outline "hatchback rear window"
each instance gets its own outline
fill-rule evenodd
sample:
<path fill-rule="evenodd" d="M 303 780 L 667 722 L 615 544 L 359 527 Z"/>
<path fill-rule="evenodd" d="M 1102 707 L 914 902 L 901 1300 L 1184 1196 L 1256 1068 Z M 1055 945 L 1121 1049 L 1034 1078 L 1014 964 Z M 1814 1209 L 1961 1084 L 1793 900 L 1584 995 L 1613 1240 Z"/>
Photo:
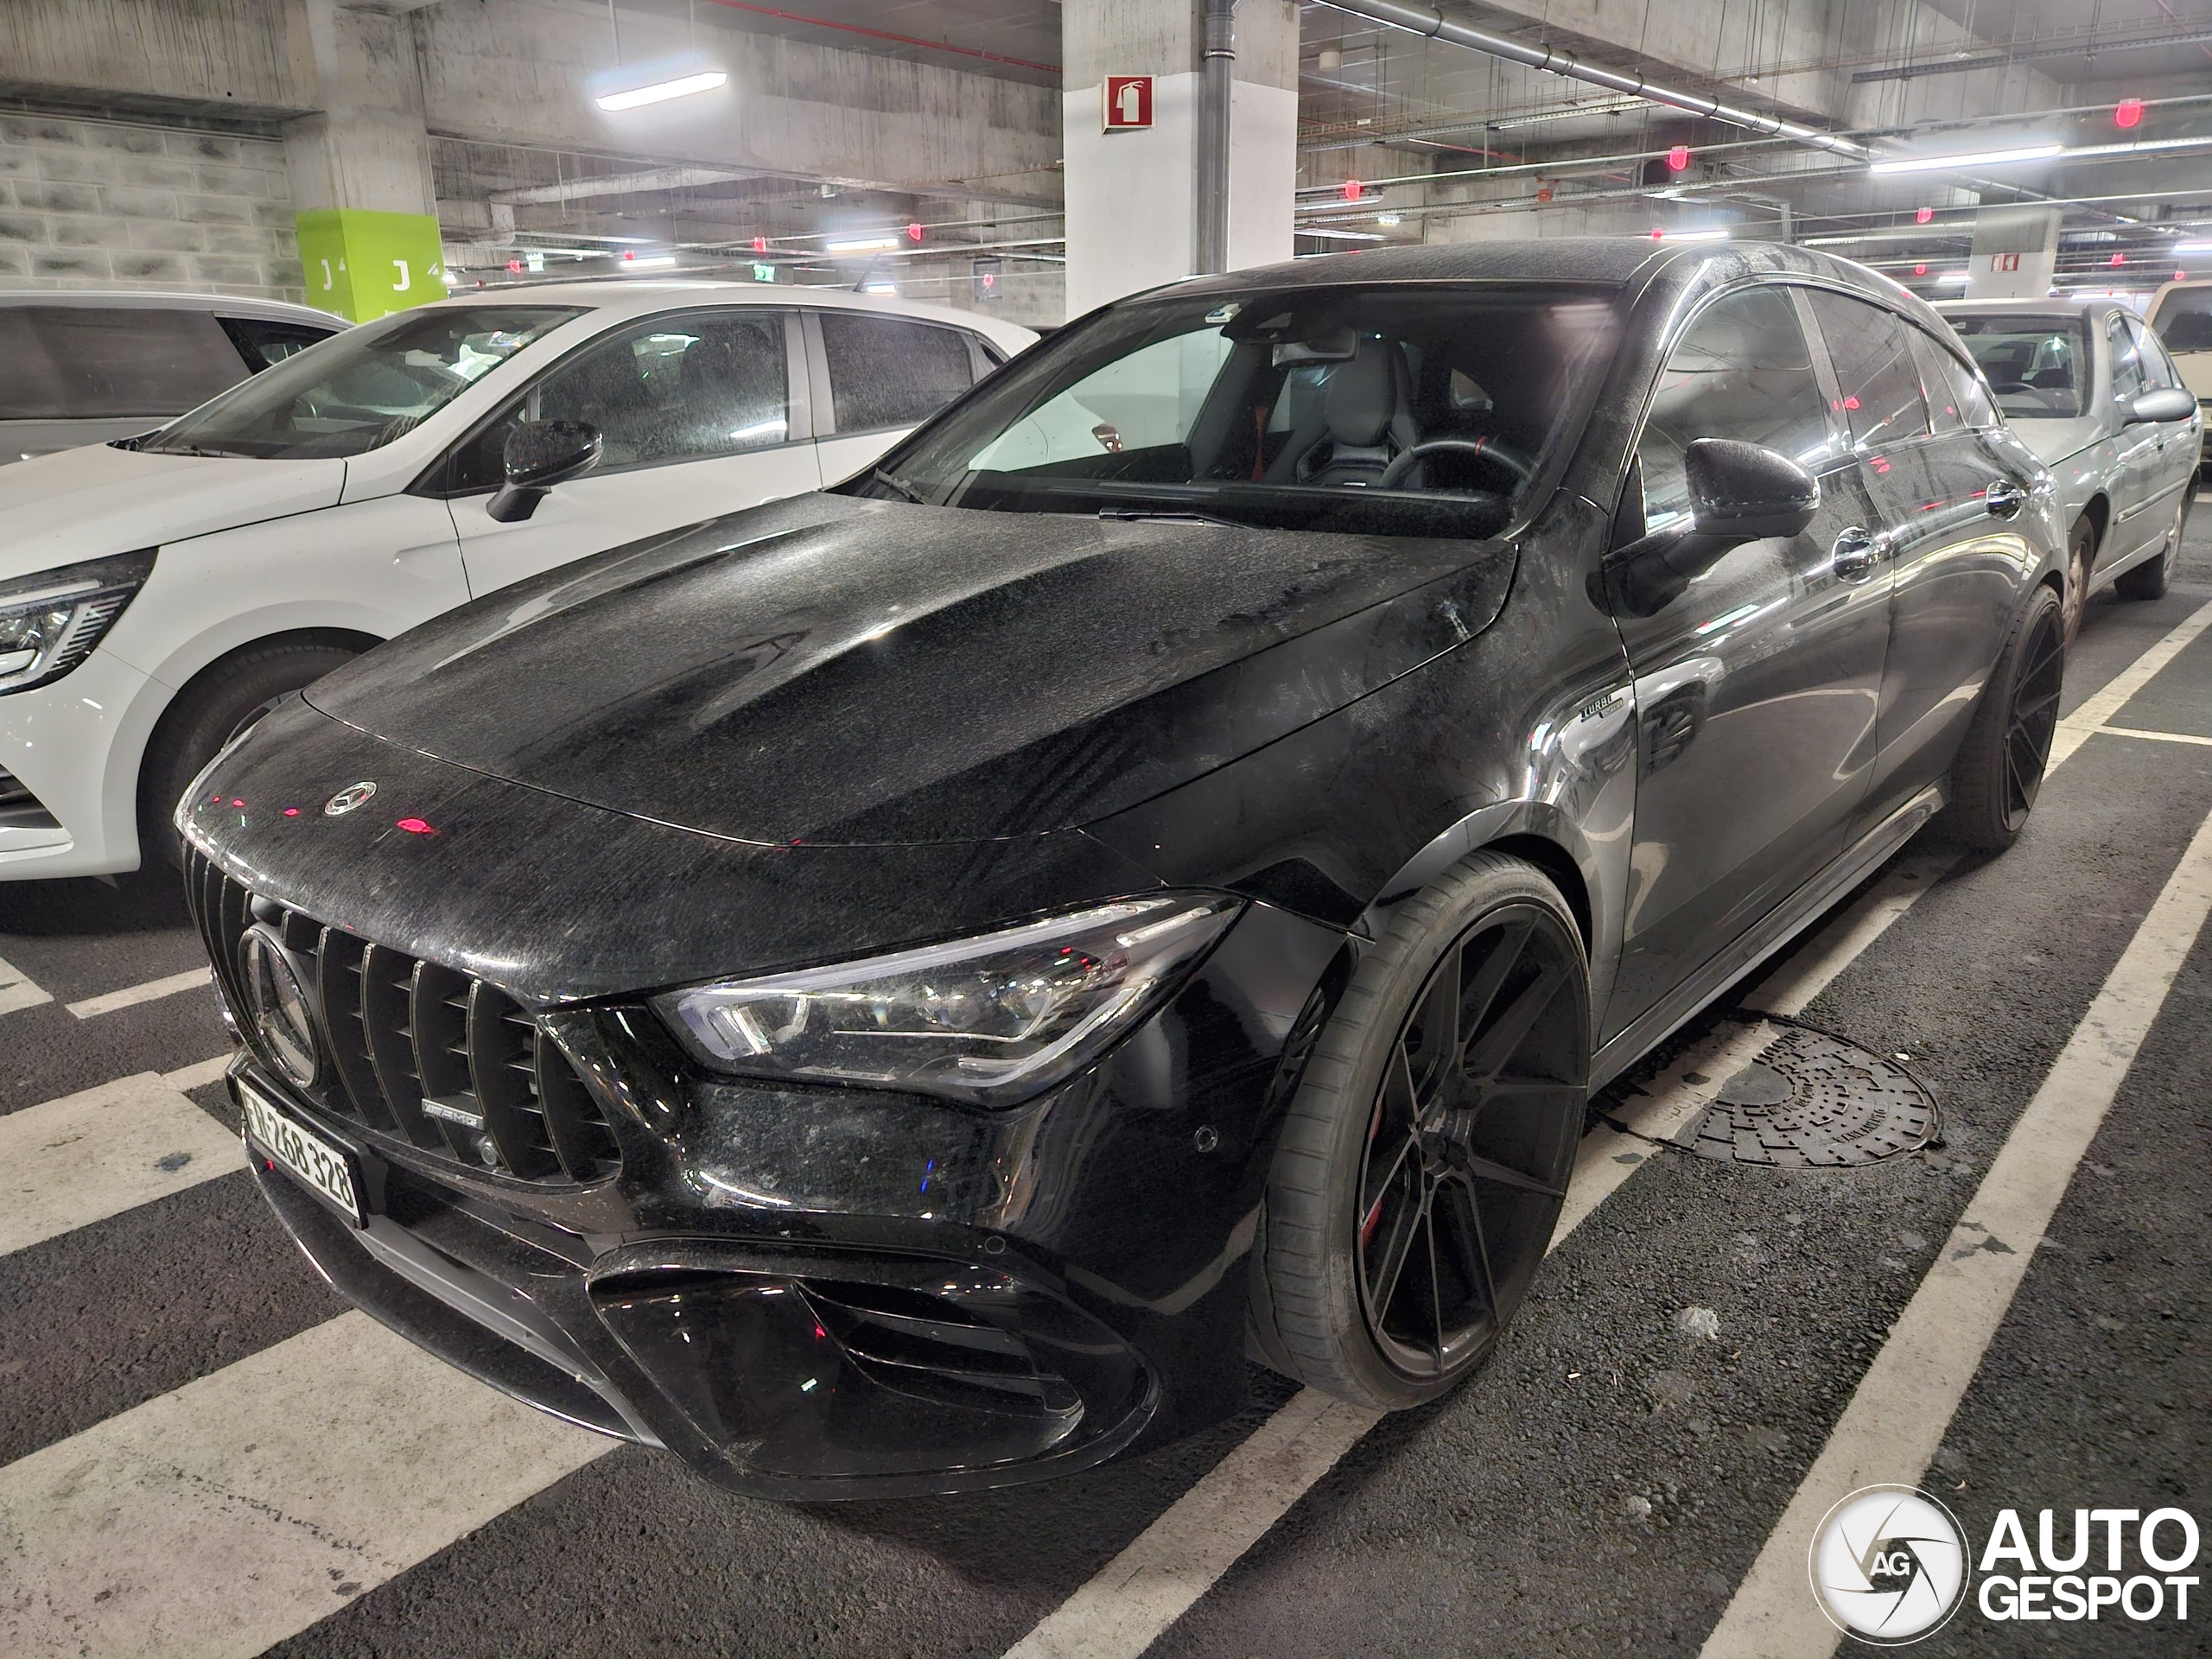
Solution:
<path fill-rule="evenodd" d="M 197 405 L 248 377 L 249 365 L 215 317 L 201 310 L 119 306 L 28 305 L 0 307 L 0 359 L 8 368 L 0 377 L 0 419 L 121 418 L 172 416 Z"/>

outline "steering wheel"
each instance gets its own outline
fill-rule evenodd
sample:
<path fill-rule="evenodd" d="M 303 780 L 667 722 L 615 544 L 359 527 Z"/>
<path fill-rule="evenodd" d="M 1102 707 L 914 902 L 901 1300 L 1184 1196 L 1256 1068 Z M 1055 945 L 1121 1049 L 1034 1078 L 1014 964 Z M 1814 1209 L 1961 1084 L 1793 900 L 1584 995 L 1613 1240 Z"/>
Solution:
<path fill-rule="evenodd" d="M 1374 487 L 1383 489 L 1396 487 L 1423 460 L 1434 454 L 1454 453 L 1495 464 L 1513 474 L 1517 482 L 1525 483 L 1533 477 L 1533 462 L 1515 450 L 1488 437 L 1475 439 L 1442 438 L 1421 442 L 1402 452 L 1391 461 Z"/>

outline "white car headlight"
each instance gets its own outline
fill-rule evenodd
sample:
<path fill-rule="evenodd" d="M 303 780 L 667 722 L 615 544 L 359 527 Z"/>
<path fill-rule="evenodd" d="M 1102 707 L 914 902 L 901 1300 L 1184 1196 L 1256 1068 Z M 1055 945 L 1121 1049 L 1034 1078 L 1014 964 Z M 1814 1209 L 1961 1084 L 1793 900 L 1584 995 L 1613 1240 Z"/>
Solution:
<path fill-rule="evenodd" d="M 156 553 L 149 550 L 42 572 L 0 585 L 0 695 L 26 690 L 61 677 L 84 660 L 135 595 L 153 568 Z"/>
<path fill-rule="evenodd" d="M 1241 900 L 1214 893 L 1179 893 L 1131 898 L 975 938 L 818 969 L 686 988 L 656 998 L 655 1006 L 696 1058 L 716 1071 L 769 1078 L 847 1084 L 930 1093 L 986 1106 L 1013 1105 L 1084 1068 L 1171 995 L 1243 908 Z"/>

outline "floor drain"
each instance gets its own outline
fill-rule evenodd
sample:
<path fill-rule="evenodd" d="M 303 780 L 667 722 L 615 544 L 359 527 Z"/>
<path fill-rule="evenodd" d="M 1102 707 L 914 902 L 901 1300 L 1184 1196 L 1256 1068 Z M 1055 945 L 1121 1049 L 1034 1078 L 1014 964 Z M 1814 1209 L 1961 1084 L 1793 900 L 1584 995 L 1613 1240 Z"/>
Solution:
<path fill-rule="evenodd" d="M 1777 1167 L 1847 1167 L 1873 1164 L 1924 1147 L 1936 1136 L 1940 1116 L 1932 1096 L 1902 1067 L 1884 1057 L 1818 1030 L 1793 1026 L 1782 1028 L 1775 1040 L 1744 1069 L 1723 1082 L 1687 1144 L 1697 1154 L 1718 1160 Z"/>

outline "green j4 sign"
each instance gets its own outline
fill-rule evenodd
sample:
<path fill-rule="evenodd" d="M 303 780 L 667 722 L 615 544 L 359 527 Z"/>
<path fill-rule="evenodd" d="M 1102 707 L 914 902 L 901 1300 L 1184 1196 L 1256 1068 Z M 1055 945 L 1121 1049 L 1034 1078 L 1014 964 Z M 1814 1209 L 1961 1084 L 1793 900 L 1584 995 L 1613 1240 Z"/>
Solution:
<path fill-rule="evenodd" d="M 323 209 L 295 215 L 308 303 L 360 322 L 447 296 L 437 221 L 434 216 L 353 209 Z"/>

